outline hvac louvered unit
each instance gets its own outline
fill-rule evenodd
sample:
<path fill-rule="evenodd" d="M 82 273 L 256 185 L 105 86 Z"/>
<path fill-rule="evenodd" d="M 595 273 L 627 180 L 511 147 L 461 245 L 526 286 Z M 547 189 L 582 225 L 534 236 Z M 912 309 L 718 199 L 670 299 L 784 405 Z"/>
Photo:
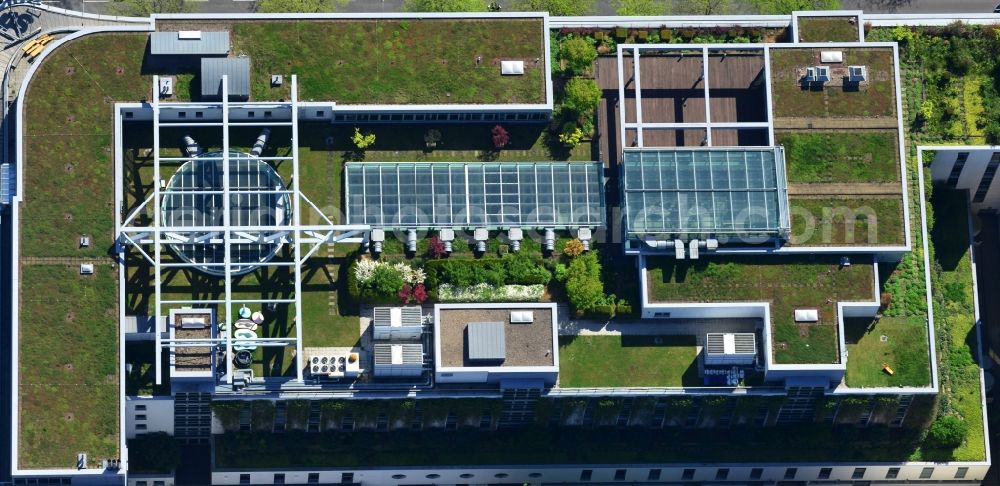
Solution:
<path fill-rule="evenodd" d="M 379 377 L 418 377 L 422 375 L 424 355 L 421 344 L 374 344 L 374 376 Z"/>
<path fill-rule="evenodd" d="M 706 335 L 705 356 L 705 366 L 740 365 L 754 365 L 756 357 L 756 348 L 755 333 L 710 333 Z"/>
<path fill-rule="evenodd" d="M 412 341 L 420 339 L 423 331 L 423 319 L 421 307 L 416 306 L 408 307 L 378 307 L 374 308 L 373 331 L 373 338 L 377 341 Z"/>

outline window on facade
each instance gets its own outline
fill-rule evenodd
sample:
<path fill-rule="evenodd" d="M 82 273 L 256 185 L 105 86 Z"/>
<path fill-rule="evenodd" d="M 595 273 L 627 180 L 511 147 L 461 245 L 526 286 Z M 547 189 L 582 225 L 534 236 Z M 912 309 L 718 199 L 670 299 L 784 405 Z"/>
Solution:
<path fill-rule="evenodd" d="M 852 474 L 852 479 L 863 479 L 864 476 L 866 472 L 866 468 L 860 467 L 859 468 L 855 468 Z"/>
<path fill-rule="evenodd" d="M 587 470 L 582 470 L 580 476 L 580 481 L 590 481 L 592 477 L 592 470 L 586 469 Z"/>
<path fill-rule="evenodd" d="M 691 480 L 694 478 L 695 470 L 696 469 L 684 469 L 682 473 L 682 480 Z"/>
<path fill-rule="evenodd" d="M 647 480 L 652 481 L 658 481 L 660 478 L 662 473 L 661 469 L 651 469 L 648 474 Z"/>
<path fill-rule="evenodd" d="M 250 481 L 250 474 L 240 474 L 240 484 L 251 484 Z"/>
<path fill-rule="evenodd" d="M 829 479 L 832 473 L 832 468 L 821 468 L 819 473 L 818 475 L 818 479 Z"/>
<path fill-rule="evenodd" d="M 729 472 L 730 470 L 727 468 L 721 468 L 717 470 L 716 475 L 716 480 L 725 480 L 728 478 Z"/>
<path fill-rule="evenodd" d="M 309 473 L 307 477 L 307 483 L 312 484 L 318 484 L 319 482 L 319 473 Z"/>
<path fill-rule="evenodd" d="M 921 470 L 921 472 L 919 476 L 920 479 L 927 479 L 931 477 L 933 475 L 934 469 L 933 467 L 926 467 Z"/>
<path fill-rule="evenodd" d="M 788 480 L 795 479 L 795 478 L 797 474 L 797 468 L 787 468 L 784 474 L 784 479 Z"/>
<path fill-rule="evenodd" d="M 139 423 L 141 424 L 136 424 L 136 429 L 137 431 L 142 430 L 142 431 L 147 430 L 147 425 L 145 424 Z"/>
<path fill-rule="evenodd" d="M 624 469 L 618 469 L 615 471 L 614 480 L 617 481 L 624 481 L 626 477 L 626 470 Z"/>
<path fill-rule="evenodd" d="M 285 484 L 285 474 L 283 473 L 276 473 L 275 475 L 274 473 L 273 483 L 276 484 Z"/>
<path fill-rule="evenodd" d="M 146 411 L 146 405 L 136 405 L 135 408 L 136 411 Z"/>
<path fill-rule="evenodd" d="M 758 480 L 762 478 L 763 469 L 761 468 L 752 468 L 750 474 L 750 479 L 754 480 Z"/>
<path fill-rule="evenodd" d="M 885 478 L 888 479 L 896 479 L 898 476 L 900 469 L 901 468 L 895 467 L 891 468 L 889 468 L 886 474 Z"/>
<path fill-rule="evenodd" d="M 353 483 L 354 481 L 354 473 L 352 472 L 348 472 L 346 473 L 342 473 L 341 478 L 341 483 Z"/>
<path fill-rule="evenodd" d="M 968 472 L 969 468 L 967 467 L 959 467 L 956 471 L 954 478 L 957 479 L 964 479 L 966 476 Z"/>

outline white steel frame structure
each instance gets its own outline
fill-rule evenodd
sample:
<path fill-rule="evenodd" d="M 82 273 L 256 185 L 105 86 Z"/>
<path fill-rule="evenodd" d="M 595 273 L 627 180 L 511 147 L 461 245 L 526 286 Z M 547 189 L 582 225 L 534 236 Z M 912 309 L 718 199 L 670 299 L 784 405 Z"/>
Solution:
<path fill-rule="evenodd" d="M 636 130 L 636 147 L 645 148 L 643 133 L 645 129 L 666 130 L 705 129 L 705 146 L 714 146 L 712 139 L 712 129 L 766 129 L 768 133 L 768 144 L 774 146 L 773 117 L 771 105 L 770 48 L 767 44 L 735 44 L 619 44 L 617 54 L 619 103 L 618 109 L 620 136 L 623 144 L 626 144 L 626 135 L 629 130 Z M 699 52 L 702 60 L 701 76 L 705 102 L 705 122 L 656 123 L 643 121 L 641 76 L 640 61 L 642 51 L 650 51 Z M 709 74 L 709 56 L 718 51 L 727 51 L 762 52 L 765 87 L 766 122 L 713 122 L 711 116 L 711 90 Z M 634 81 L 635 103 L 636 118 L 634 122 L 627 121 L 625 104 L 626 84 L 629 80 Z M 626 78 L 623 60 L 627 51 L 633 59 L 630 78 Z"/>
<path fill-rule="evenodd" d="M 155 94 L 149 106 L 152 110 L 153 150 L 153 193 L 122 219 L 120 212 L 117 217 L 119 262 L 124 266 L 126 248 L 131 247 L 153 267 L 154 289 L 153 312 L 156 323 L 170 311 L 165 306 L 224 305 L 225 312 L 215 314 L 226 330 L 233 329 L 233 306 L 241 304 L 293 304 L 296 335 L 292 337 L 239 339 L 239 343 L 269 347 L 295 345 L 297 361 L 302 355 L 302 265 L 324 245 L 336 243 L 361 243 L 369 225 L 336 225 L 299 189 L 298 126 L 300 105 L 297 90 L 297 77 L 292 75 L 290 101 L 277 103 L 229 102 L 227 78 L 224 74 L 222 81 L 223 93 L 221 101 L 209 103 L 161 103 Z M 236 126 L 288 126 L 291 130 L 291 156 L 258 158 L 263 161 L 290 161 L 292 166 L 291 187 L 283 190 L 237 191 L 243 193 L 286 194 L 290 200 L 291 220 L 265 226 L 233 224 L 231 210 L 232 196 L 238 192 L 230 187 L 230 151 L 229 128 Z M 185 162 L 193 157 L 161 157 L 160 130 L 165 127 L 217 127 L 222 129 L 222 148 L 217 157 L 198 157 L 202 160 L 222 162 L 222 189 L 199 192 L 222 195 L 221 223 L 204 226 L 169 226 L 164 223 L 161 208 L 164 197 L 191 193 L 187 191 L 171 191 L 161 187 L 161 162 Z M 234 245 L 258 244 L 262 242 L 290 244 L 293 260 L 253 262 L 254 267 L 271 267 L 290 266 L 294 268 L 293 298 L 271 299 L 233 299 L 233 279 L 242 263 L 232 261 Z M 202 269 L 207 266 L 223 268 L 216 272 L 224 281 L 223 299 L 189 299 L 167 300 L 163 298 L 163 270 L 179 268 Z M 159 329 L 156 335 L 156 384 L 162 383 L 161 357 L 164 348 L 225 346 L 225 382 L 232 385 L 234 372 L 232 358 L 234 339 L 231 332 L 215 339 L 163 339 Z M 224 245 L 224 258 L 222 262 L 163 262 L 164 246 L 179 244 Z M 194 108 L 221 110 L 221 119 L 192 122 L 172 117 L 160 118 L 164 112 Z M 278 108 L 290 113 L 288 121 L 278 118 L 262 122 L 245 120 L 240 114 L 251 108 L 264 106 Z M 320 224 L 307 225 L 302 223 L 302 212 L 310 209 L 320 216 Z M 139 225 L 139 214 L 152 214 L 151 225 Z M 303 367 L 296 365 L 296 380 L 303 381 Z M 159 77 L 153 76 L 153 94 L 157 92 Z M 120 195 L 122 180 L 119 174 L 118 181 Z M 122 166 L 120 154 L 117 163 Z"/>

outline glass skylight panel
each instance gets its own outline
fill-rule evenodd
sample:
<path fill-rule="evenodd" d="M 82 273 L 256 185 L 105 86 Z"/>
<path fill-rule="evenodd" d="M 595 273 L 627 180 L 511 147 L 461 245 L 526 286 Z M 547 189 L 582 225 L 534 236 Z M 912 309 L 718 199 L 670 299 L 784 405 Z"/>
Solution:
<path fill-rule="evenodd" d="M 646 149 L 626 150 L 623 163 L 625 215 L 628 232 L 633 235 L 656 233 L 678 236 L 686 234 L 723 233 L 774 233 L 787 232 L 789 226 L 786 205 L 778 202 L 788 197 L 784 177 L 783 156 L 780 148 L 766 149 L 679 148 L 675 149 Z"/>
<path fill-rule="evenodd" d="M 362 223 L 391 228 L 475 227 L 590 227 L 603 226 L 603 168 L 597 163 L 544 162 L 540 163 L 348 163 L 346 180 L 348 223 Z"/>

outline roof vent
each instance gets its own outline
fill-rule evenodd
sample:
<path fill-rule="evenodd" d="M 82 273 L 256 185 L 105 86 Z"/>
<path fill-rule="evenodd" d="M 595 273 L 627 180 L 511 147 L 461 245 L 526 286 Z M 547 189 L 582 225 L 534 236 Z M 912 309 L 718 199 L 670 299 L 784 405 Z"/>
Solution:
<path fill-rule="evenodd" d="M 866 80 L 867 75 L 867 71 L 865 66 L 848 66 L 848 81 L 854 83 L 858 83 Z"/>
<path fill-rule="evenodd" d="M 501 75 L 524 75 L 524 61 L 501 61 Z"/>

